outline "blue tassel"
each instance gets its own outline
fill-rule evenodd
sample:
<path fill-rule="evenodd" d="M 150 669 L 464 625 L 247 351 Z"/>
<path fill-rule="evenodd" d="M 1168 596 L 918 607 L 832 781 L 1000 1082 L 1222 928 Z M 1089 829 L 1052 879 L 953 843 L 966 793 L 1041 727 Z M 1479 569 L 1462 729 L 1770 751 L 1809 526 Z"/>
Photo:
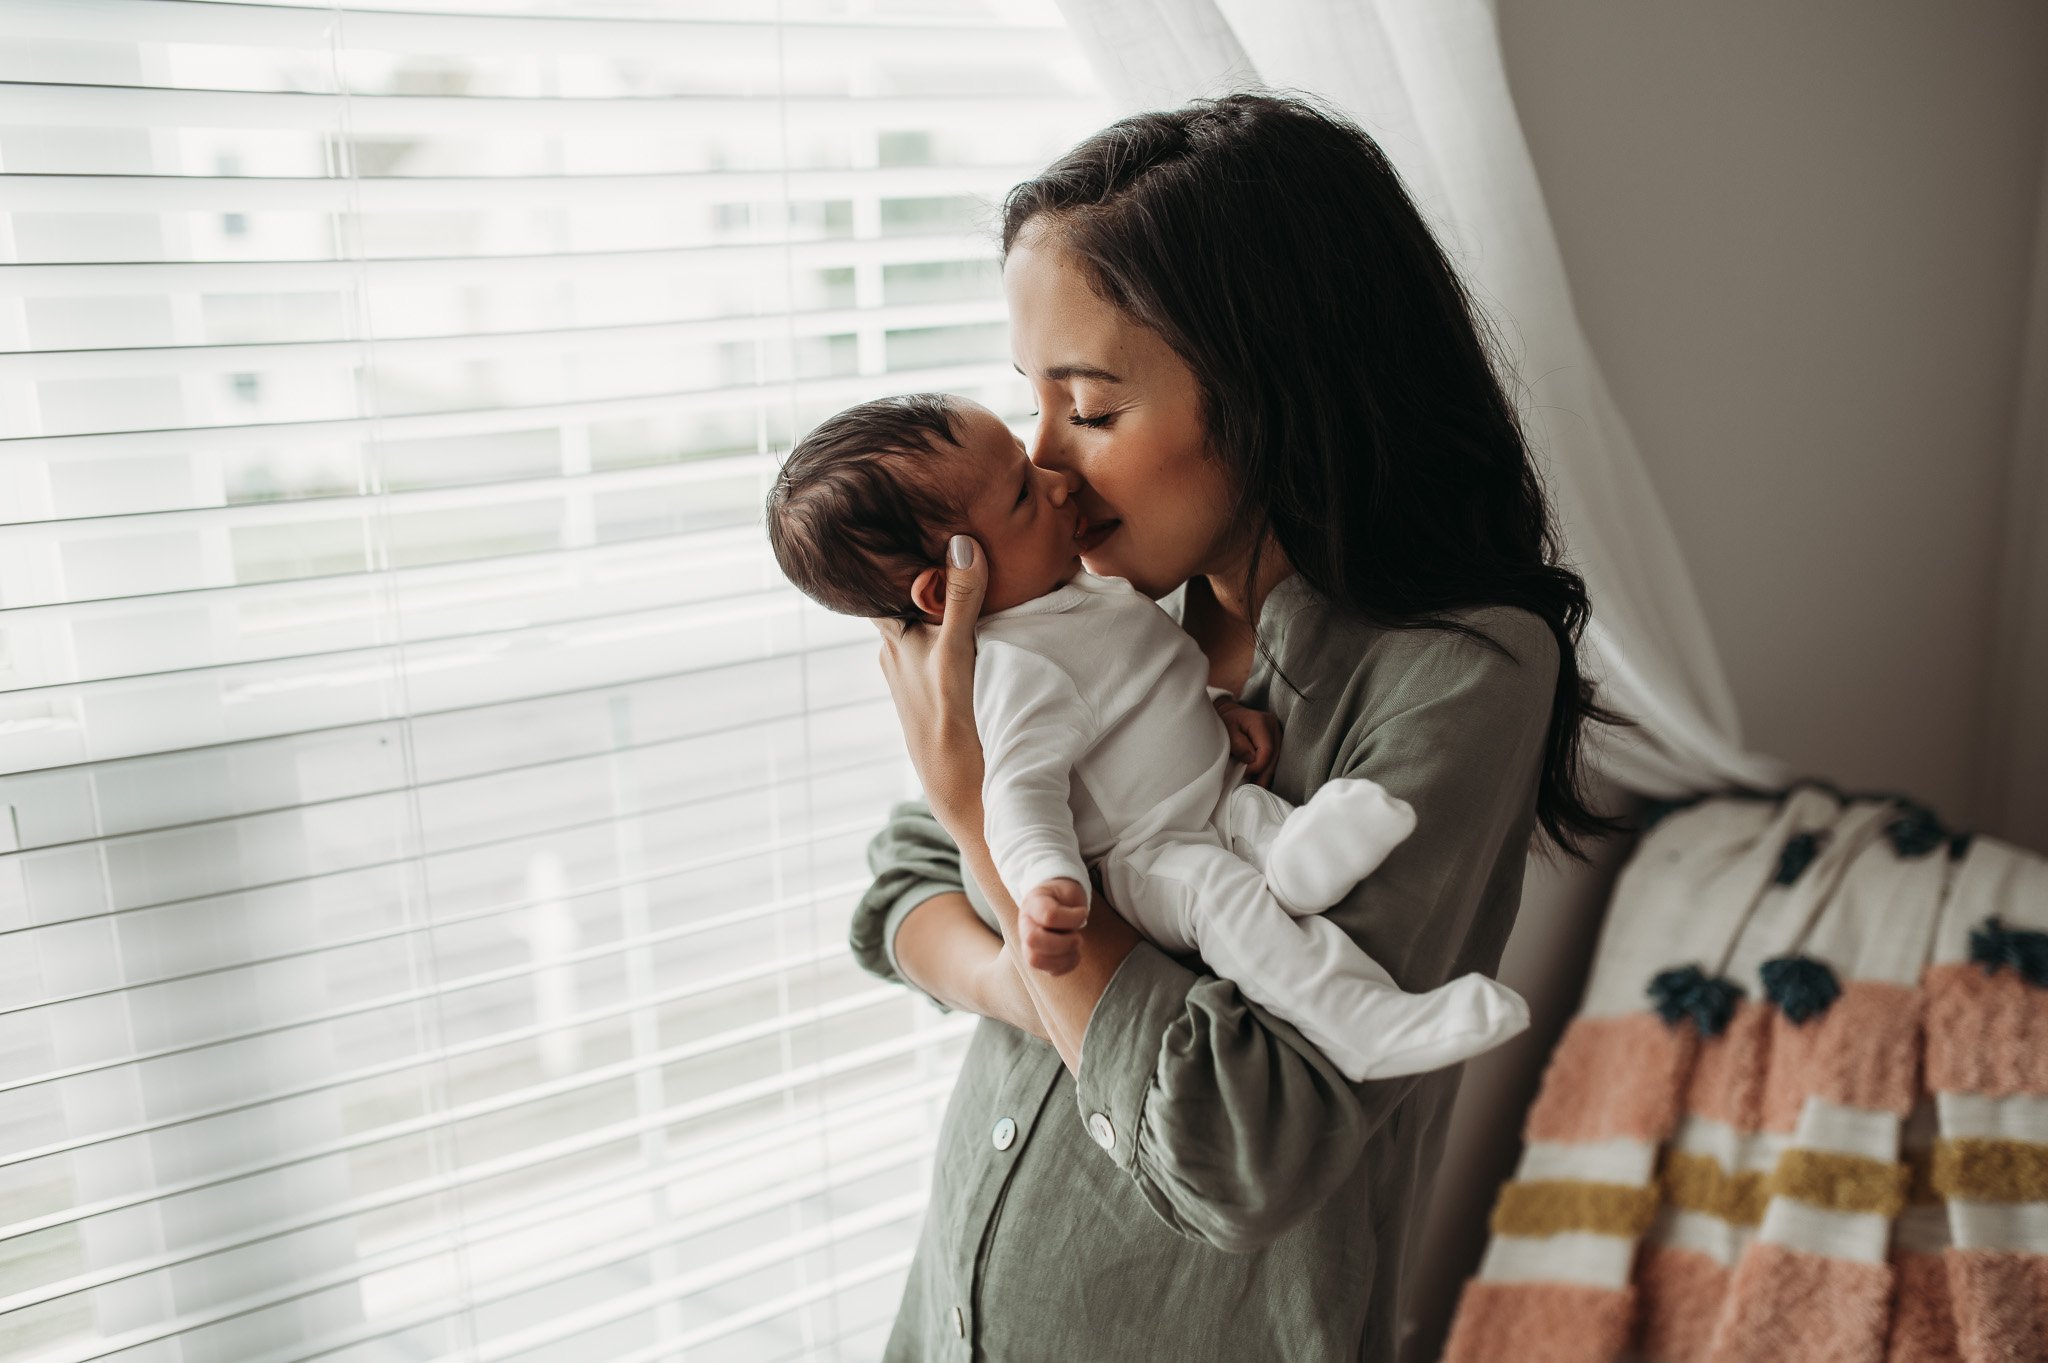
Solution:
<path fill-rule="evenodd" d="M 1789 956 L 1766 961 L 1760 970 L 1766 997 L 1795 1024 L 1804 1024 L 1808 1019 L 1823 1014 L 1841 994 L 1839 983 L 1831 968 L 1824 961 L 1808 956 Z"/>
<path fill-rule="evenodd" d="M 1932 811 L 1922 806 L 1908 802 L 1887 824 L 1885 831 L 1898 855 L 1904 858 L 1917 858 L 1928 854 L 1947 840 L 1948 834 Z"/>
<path fill-rule="evenodd" d="M 1825 835 L 1812 832 L 1802 832 L 1791 837 L 1782 849 L 1774 879 L 1776 885 L 1787 886 L 1793 884 L 1817 855 Z"/>
<path fill-rule="evenodd" d="M 1970 953 L 1972 961 L 1982 965 L 1987 975 L 1995 974 L 2002 968 L 2010 966 L 2030 985 L 2048 989 L 2048 933 L 2006 929 L 2000 919 L 1994 916 L 1970 933 Z"/>
<path fill-rule="evenodd" d="M 1688 965 L 1663 971 L 1655 976 L 1648 987 L 1655 1009 L 1667 1024 L 1674 1025 L 1689 1017 L 1704 1036 L 1718 1036 L 1724 1031 L 1744 990 L 1726 978 L 1706 976 L 1697 966 Z"/>

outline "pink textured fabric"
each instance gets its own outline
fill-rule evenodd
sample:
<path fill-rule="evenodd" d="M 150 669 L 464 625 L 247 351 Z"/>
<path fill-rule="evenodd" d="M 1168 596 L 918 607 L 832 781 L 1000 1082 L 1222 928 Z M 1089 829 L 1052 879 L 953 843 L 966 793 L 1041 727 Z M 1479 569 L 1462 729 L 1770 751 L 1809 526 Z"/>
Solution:
<path fill-rule="evenodd" d="M 2041 1363 L 2048 1358 L 2048 1256 L 2013 1252 L 1951 1249 L 1946 1252 L 1950 1288 L 1958 1330 L 1960 1354 L 1965 1363 Z"/>
<path fill-rule="evenodd" d="M 2048 990 L 2030 987 L 2011 969 L 1990 976 L 1973 963 L 1930 966 L 1922 978 L 1927 998 L 1927 1037 L 1925 1051 L 1928 1087 L 1938 1092 L 1967 1092 L 1995 1096 L 2048 1093 Z"/>
<path fill-rule="evenodd" d="M 1442 1363 L 1612 1363 L 1627 1346 L 1633 1312 L 1633 1292 L 1554 1283 L 1495 1283 L 1472 1280 L 1464 1289 Z"/>
<path fill-rule="evenodd" d="M 1671 1028 L 1655 1015 L 1648 1012 L 1610 1018 L 1578 1018 L 1569 1024 L 1547 1068 L 1539 1094 L 1529 1112 L 1524 1133 L 1529 1141 L 1585 1142 L 1624 1138 L 1659 1141 L 1675 1127 L 1681 1082 L 1697 1034 L 1689 1028 Z"/>
<path fill-rule="evenodd" d="M 1701 1042 L 1688 1090 L 1685 1109 L 1692 1114 L 1717 1120 L 1742 1130 L 1756 1130 L 1760 1120 L 1774 1009 L 1746 1000 L 1740 1002 L 1722 1035 Z"/>
<path fill-rule="evenodd" d="M 1713 1330 L 1728 1287 L 1729 1270 L 1709 1256 L 1693 1250 L 1647 1244 L 1639 1257 L 1635 1276 L 1639 1292 L 1639 1326 L 1634 1352 L 1654 1363 L 1702 1363 L 1706 1358 Z"/>
<path fill-rule="evenodd" d="M 1947 1265 L 1939 1254 L 1899 1253 L 1892 1256 L 1897 1291 L 1886 1363 L 1964 1363 L 1957 1344 L 1957 1328 L 1950 1300 Z"/>
<path fill-rule="evenodd" d="M 1891 1112 L 1903 1118 L 1910 1112 L 1916 1094 L 1919 1068 L 1921 1005 L 1917 989 L 1882 982 L 1850 981 L 1826 1014 L 1797 1025 L 1774 1009 L 1763 1105 L 1764 1128 L 1787 1133 L 1795 1128 L 1806 1097 L 1815 1096 L 1842 1106 Z"/>
<path fill-rule="evenodd" d="M 1890 1267 L 1808 1254 L 1760 1241 L 1749 1246 L 1731 1279 L 1729 1297 L 1708 1352 L 1709 1363 L 1766 1363 L 1797 1359 L 1804 1363 L 1883 1363 L 1889 1323 L 1892 1274 Z"/>

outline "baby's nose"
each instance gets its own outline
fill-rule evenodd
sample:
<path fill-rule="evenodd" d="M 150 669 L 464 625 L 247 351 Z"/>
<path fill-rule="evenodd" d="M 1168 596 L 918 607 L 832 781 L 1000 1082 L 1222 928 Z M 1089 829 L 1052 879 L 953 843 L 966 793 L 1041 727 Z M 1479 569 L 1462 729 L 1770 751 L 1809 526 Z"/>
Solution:
<path fill-rule="evenodd" d="M 1055 478 L 1051 495 L 1054 505 L 1059 506 L 1064 505 L 1074 491 L 1075 480 L 1069 475 L 1061 471 Z"/>

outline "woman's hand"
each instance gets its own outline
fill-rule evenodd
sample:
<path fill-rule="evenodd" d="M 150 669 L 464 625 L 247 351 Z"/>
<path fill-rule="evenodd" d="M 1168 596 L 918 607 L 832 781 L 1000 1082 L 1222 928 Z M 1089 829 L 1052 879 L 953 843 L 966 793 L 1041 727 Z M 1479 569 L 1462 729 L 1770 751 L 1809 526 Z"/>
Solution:
<path fill-rule="evenodd" d="M 940 624 L 909 627 L 891 619 L 875 621 L 882 638 L 880 663 L 899 717 L 905 741 L 934 816 L 959 845 L 983 838 L 982 784 L 985 760 L 973 713 L 975 629 L 987 583 L 985 556 L 971 537 L 957 534 L 950 542 L 943 617 Z"/>

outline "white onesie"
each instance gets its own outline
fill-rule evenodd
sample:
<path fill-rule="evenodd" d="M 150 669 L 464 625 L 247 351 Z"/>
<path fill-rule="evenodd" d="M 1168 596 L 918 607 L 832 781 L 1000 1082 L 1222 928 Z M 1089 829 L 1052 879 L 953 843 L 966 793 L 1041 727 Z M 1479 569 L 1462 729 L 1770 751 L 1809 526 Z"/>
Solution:
<path fill-rule="evenodd" d="M 985 757 L 985 835 L 1004 886 L 1018 904 L 1043 881 L 1064 876 L 1088 886 L 1087 864 L 1099 862 L 1109 900 L 1139 932 L 1169 951 L 1198 951 L 1211 969 L 1303 1034 L 1353 1080 L 1422 1072 L 1462 1060 L 1500 1043 L 1527 1026 L 1527 1007 L 1515 993 L 1475 973 L 1421 995 L 1408 994 L 1340 928 L 1321 916 L 1413 829 L 1414 811 L 1370 780 L 1332 778 L 1300 809 L 1245 781 L 1213 703 L 1205 656 L 1169 615 L 1125 581 L 1078 571 L 1067 585 L 978 621 L 974 701 Z"/>

